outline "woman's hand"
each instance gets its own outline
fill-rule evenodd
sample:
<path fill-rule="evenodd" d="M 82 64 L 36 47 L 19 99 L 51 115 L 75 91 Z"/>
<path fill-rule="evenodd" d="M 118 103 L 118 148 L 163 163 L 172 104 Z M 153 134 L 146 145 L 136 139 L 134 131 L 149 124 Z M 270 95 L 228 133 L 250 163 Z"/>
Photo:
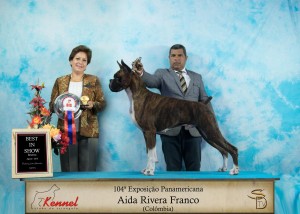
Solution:
<path fill-rule="evenodd" d="M 88 101 L 87 105 L 88 104 L 89 105 L 85 108 L 89 109 L 92 109 L 94 105 L 94 102 L 92 101 Z"/>

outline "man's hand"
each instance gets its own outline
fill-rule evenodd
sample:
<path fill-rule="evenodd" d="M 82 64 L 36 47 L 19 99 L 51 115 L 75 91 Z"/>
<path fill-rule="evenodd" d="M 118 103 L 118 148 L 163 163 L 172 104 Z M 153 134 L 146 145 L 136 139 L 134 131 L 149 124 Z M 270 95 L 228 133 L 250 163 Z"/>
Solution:
<path fill-rule="evenodd" d="M 143 65 L 141 62 L 141 57 L 138 58 L 134 61 L 132 63 L 132 70 L 140 75 L 142 75 L 144 70 Z"/>

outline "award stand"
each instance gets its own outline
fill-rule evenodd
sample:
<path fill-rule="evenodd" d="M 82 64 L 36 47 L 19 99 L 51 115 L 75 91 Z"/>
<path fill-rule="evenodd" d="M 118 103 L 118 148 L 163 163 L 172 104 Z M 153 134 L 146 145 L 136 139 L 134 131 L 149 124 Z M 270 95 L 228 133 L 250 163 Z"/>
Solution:
<path fill-rule="evenodd" d="M 146 176 L 138 172 L 76 172 L 62 173 L 56 172 L 53 178 L 28 178 L 24 179 L 26 187 L 25 199 L 26 205 L 26 213 L 274 213 L 274 183 L 278 178 L 268 174 L 255 172 L 242 172 L 238 175 L 232 176 L 225 172 L 158 172 L 153 176 Z"/>

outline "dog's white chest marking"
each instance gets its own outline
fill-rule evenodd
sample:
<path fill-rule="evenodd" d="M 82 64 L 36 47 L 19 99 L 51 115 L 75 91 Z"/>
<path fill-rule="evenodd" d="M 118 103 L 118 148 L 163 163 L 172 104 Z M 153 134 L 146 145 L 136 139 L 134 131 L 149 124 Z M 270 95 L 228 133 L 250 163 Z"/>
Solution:
<path fill-rule="evenodd" d="M 130 89 L 128 88 L 126 89 L 125 90 L 129 99 L 130 104 L 129 111 L 129 112 L 131 116 L 132 120 L 136 126 L 140 129 L 142 128 L 138 125 L 138 124 L 136 120 L 134 108 L 134 101 L 132 97 L 132 93 Z"/>

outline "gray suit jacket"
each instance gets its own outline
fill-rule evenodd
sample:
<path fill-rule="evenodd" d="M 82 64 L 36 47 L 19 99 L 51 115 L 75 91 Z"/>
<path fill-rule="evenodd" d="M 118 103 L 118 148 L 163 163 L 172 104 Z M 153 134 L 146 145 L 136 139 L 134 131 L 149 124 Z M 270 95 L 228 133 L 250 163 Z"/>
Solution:
<path fill-rule="evenodd" d="M 179 78 L 175 71 L 171 69 L 157 69 L 153 75 L 148 73 L 149 72 L 144 71 L 142 78 L 148 88 L 155 88 L 160 89 L 161 95 L 175 98 L 180 99 L 192 101 L 205 101 L 208 97 L 205 91 L 204 86 L 201 75 L 190 70 L 186 70 L 191 80 L 190 81 L 186 94 L 183 94 L 180 83 Z M 181 125 L 180 127 L 171 128 L 159 134 L 166 134 L 164 135 L 174 136 L 178 135 L 181 129 Z M 190 134 L 194 137 L 200 137 L 201 135 L 195 127 L 189 126 L 184 127 L 189 130 Z M 210 103 L 209 103 L 211 110 L 212 110 Z"/>

